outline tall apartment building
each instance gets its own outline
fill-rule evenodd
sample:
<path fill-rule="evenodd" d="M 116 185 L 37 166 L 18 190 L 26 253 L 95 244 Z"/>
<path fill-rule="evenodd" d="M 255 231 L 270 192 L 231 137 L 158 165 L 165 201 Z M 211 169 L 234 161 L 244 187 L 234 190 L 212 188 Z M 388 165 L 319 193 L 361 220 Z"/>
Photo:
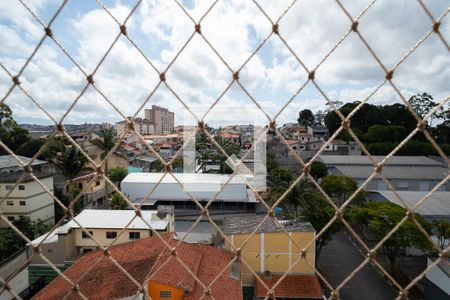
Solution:
<path fill-rule="evenodd" d="M 148 119 L 147 118 L 141 119 L 143 118 L 135 118 L 134 121 L 135 126 L 135 130 L 141 135 L 155 134 L 155 124 Z M 123 136 L 122 135 L 127 132 L 128 125 L 126 121 L 124 120 L 125 121 L 117 122 L 115 125 L 116 127 L 117 137 Z M 127 118 L 131 119 L 131 116 Z"/>
<path fill-rule="evenodd" d="M 165 108 L 160 107 L 153 104 L 151 109 L 145 109 L 145 119 L 147 119 L 151 122 L 155 124 L 155 134 L 158 135 L 166 134 L 174 131 L 174 113 Z"/>
<path fill-rule="evenodd" d="M 18 185 L 14 187 L 16 181 L 24 175 L 24 169 L 16 159 L 10 155 L 0 156 L 0 198 L 7 197 L 0 205 L 0 209 L 7 219 L 12 222 L 22 216 L 28 217 L 33 221 L 39 219 L 54 224 L 54 202 L 52 196 L 47 193 L 42 186 L 35 181 L 27 173 Z M 36 160 L 32 162 L 33 173 L 50 192 L 53 192 L 53 169 L 46 161 Z M 32 159 L 22 156 L 18 156 L 24 163 L 29 164 Z M 6 222 L 0 220 L 0 228 L 4 228 L 8 227 Z"/>

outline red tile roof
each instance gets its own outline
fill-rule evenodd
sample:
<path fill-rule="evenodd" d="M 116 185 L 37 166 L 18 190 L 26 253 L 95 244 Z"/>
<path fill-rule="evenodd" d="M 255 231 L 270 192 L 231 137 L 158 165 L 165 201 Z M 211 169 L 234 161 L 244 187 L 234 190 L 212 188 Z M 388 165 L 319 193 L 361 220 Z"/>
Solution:
<path fill-rule="evenodd" d="M 316 275 L 288 275 L 276 286 L 274 296 L 282 298 L 298 298 L 319 299 L 323 299 L 323 293 L 318 279 Z M 259 278 L 270 288 L 278 282 L 282 275 L 278 274 L 271 274 L 271 279 L 265 279 L 264 274 L 258 274 Z M 268 291 L 261 283 L 257 278 L 255 278 L 256 294 L 257 297 L 266 297 Z"/>
<path fill-rule="evenodd" d="M 110 255 L 141 285 L 151 280 L 164 284 L 182 288 L 186 291 L 184 299 L 199 299 L 203 293 L 203 288 L 168 250 L 158 237 L 151 237 L 110 247 Z M 103 251 L 94 251 L 84 255 L 63 273 L 71 280 L 75 281 L 79 280 L 78 285 L 80 291 L 89 299 L 116 299 L 136 295 L 138 288 L 109 258 L 105 257 Z M 186 265 L 192 273 L 196 274 L 201 282 L 207 286 L 214 280 L 225 267 L 225 272 L 215 281 L 211 288 L 212 296 L 216 299 L 242 299 L 242 290 L 240 281 L 230 277 L 230 267 L 226 267 L 233 257 L 231 253 L 211 246 L 192 244 L 182 242 L 177 248 L 177 255 Z M 77 299 L 81 298 L 79 294 L 73 291 L 71 285 L 63 278 L 59 276 L 36 295 L 33 299 L 62 299 L 68 293 L 67 299 Z M 173 247 L 178 241 L 172 239 L 173 234 L 168 233 L 161 236 Z"/>

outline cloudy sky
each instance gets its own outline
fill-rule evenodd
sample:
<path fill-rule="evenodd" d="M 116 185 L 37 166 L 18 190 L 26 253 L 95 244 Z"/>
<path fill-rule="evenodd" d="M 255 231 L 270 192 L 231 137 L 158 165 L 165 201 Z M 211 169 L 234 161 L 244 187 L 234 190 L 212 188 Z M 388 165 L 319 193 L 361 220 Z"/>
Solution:
<path fill-rule="evenodd" d="M 313 69 L 345 34 L 351 26 L 350 20 L 333 0 L 303 0 L 297 2 L 281 20 L 279 26 L 280 34 L 309 69 Z M 252 53 L 271 32 L 273 26 L 252 1 L 233 0 L 218 2 L 201 22 L 202 33 L 233 71 L 239 69 Z M 387 68 L 394 66 L 432 26 L 431 21 L 415 0 L 379 0 L 360 19 L 359 30 Z M 240 81 L 268 115 L 273 117 L 307 80 L 306 72 L 277 36 L 273 34 L 240 72 Z M 93 0 L 69 0 L 52 26 L 54 37 L 78 63 L 87 75 L 93 72 L 119 32 L 119 25 Z M 165 74 L 169 85 L 200 119 L 232 81 L 232 73 L 197 33 Z M 194 31 L 194 23 L 174 1 L 160 1 L 144 0 L 127 22 L 128 35 L 159 71 L 164 71 Z M 139 51 L 122 35 L 94 75 L 95 84 L 125 116 L 135 114 L 159 82 L 159 76 Z M 46 39 L 20 78 L 23 88 L 45 108 L 55 120 L 59 121 L 87 83 L 84 75 L 50 39 Z M 384 72 L 355 33 L 351 33 L 316 71 L 317 82 L 331 100 L 344 102 L 362 100 L 373 91 L 384 78 Z M 407 98 L 416 93 L 428 92 L 439 102 L 448 97 L 450 88 L 450 55 L 437 35 L 433 34 L 396 70 L 393 80 Z M 17 74 L 44 34 L 43 28 L 18 1 L 0 1 L 0 62 L 13 74 Z M 240 123 L 268 124 L 268 120 L 238 85 L 234 84 L 206 116 L 205 121 L 213 126 Z M 123 118 L 90 86 L 63 121 L 67 123 L 104 122 L 117 122 Z M 296 120 L 299 110 L 308 108 L 314 111 L 325 108 L 325 100 L 310 82 L 304 89 L 278 117 L 278 124 Z M 5 101 L 14 110 L 14 117 L 21 123 L 52 124 L 51 120 L 17 88 Z M 161 84 L 144 107 L 154 104 L 166 107 L 175 112 L 177 125 L 192 123 L 194 119 L 169 89 Z M 24 0 L 46 25 L 60 5 L 59 0 Z M 130 0 L 103 2 L 121 24 L 137 2 Z M 194 20 L 198 21 L 211 5 L 212 0 L 179 1 Z M 272 20 L 276 20 L 289 5 L 290 1 L 260 1 L 260 5 Z M 388 83 L 371 98 L 370 103 L 385 104 L 401 101 Z M 347 0 L 342 3 L 352 16 L 356 17 L 371 2 Z M 448 1 L 424 1 L 435 18 L 446 12 Z M 11 85 L 11 78 L 0 68 L 0 97 L 4 96 Z M 450 16 L 442 21 L 441 32 L 450 41 Z"/>

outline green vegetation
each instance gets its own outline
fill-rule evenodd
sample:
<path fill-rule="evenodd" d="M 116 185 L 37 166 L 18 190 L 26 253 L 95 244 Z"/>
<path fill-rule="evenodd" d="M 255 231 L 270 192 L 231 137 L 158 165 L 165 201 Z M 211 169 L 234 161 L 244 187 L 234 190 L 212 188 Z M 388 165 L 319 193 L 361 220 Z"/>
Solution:
<path fill-rule="evenodd" d="M 114 210 L 121 210 L 127 208 L 128 204 L 121 195 L 117 193 L 113 193 L 109 201 L 110 208 Z"/>
<path fill-rule="evenodd" d="M 196 171 L 202 170 L 203 174 L 207 172 L 207 163 L 211 161 L 218 164 L 220 168 L 218 173 L 225 174 L 230 174 L 234 171 L 226 164 L 227 158 L 219 149 L 209 138 L 204 132 L 199 132 L 196 136 L 196 162 L 201 167 Z M 215 136 L 214 140 L 225 152 L 229 156 L 235 156 L 239 157 L 240 149 L 240 145 L 234 144 L 229 142 L 224 138 L 220 136 Z"/>
<path fill-rule="evenodd" d="M 390 105 L 375 105 L 365 103 L 360 108 L 351 118 L 350 126 L 360 140 L 365 143 L 370 153 L 376 155 L 386 155 L 391 151 L 411 132 L 417 127 L 417 121 L 405 105 L 397 103 Z M 441 107 L 429 117 L 427 129 L 446 154 L 450 154 L 450 109 L 448 105 L 445 107 Z M 418 132 L 396 155 L 437 155 L 436 151 L 422 133 Z M 413 95 L 409 100 L 412 106 L 419 116 L 424 117 L 428 115 L 438 104 L 434 102 L 432 97 L 426 93 Z M 333 111 L 329 109 L 324 118 L 324 123 L 332 135 L 341 125 L 341 120 L 337 114 Z M 360 105 L 359 101 L 344 104 L 337 103 L 340 112 L 345 116 L 349 115 L 353 109 Z M 348 141 L 354 140 L 345 129 L 338 136 L 338 138 Z"/>
<path fill-rule="evenodd" d="M 357 190 L 358 186 L 357 182 L 353 178 L 345 176 L 332 175 L 328 175 L 323 178 L 321 182 L 321 186 L 326 193 L 332 198 L 336 200 L 337 205 L 340 206 Z M 365 198 L 364 192 L 359 192 L 356 196 L 351 203 L 354 204 L 363 202 Z"/>
<path fill-rule="evenodd" d="M 108 172 L 108 177 L 109 177 L 111 181 L 120 183 L 128 174 L 128 170 L 124 168 L 116 167 L 118 168 L 111 168 Z"/>
<path fill-rule="evenodd" d="M 439 248 L 443 250 L 447 248 L 449 244 L 450 236 L 450 222 L 444 220 L 440 220 L 438 221 L 434 221 L 433 224 L 433 228 L 438 239 L 438 244 Z"/>
<path fill-rule="evenodd" d="M 0 261 L 5 259 L 16 252 L 26 246 L 26 241 L 21 237 L 13 230 L 8 228 L 0 231 Z M 49 231 L 53 227 L 49 224 L 39 219 L 35 221 L 31 221 L 29 217 L 20 216 L 19 218 L 13 222 L 13 225 L 17 227 L 25 236 L 32 240 L 45 233 Z"/>
<path fill-rule="evenodd" d="M 12 111 L 9 106 L 4 103 L 0 103 L 0 140 L 11 150 L 16 153 L 17 150 L 24 144 L 30 141 L 31 138 L 27 130 L 20 127 L 12 117 Z M 0 147 L 0 155 L 8 154 L 6 150 Z"/>
<path fill-rule="evenodd" d="M 310 173 L 314 178 L 316 180 L 320 179 L 328 175 L 328 169 L 326 165 L 326 164 L 320 161 L 313 161 L 311 164 L 311 168 Z"/>
<path fill-rule="evenodd" d="M 368 202 L 365 206 L 359 207 L 353 207 L 348 210 L 346 217 L 353 225 L 358 225 L 369 232 L 374 239 L 378 242 L 387 236 L 391 231 L 406 215 L 406 209 L 390 202 Z M 401 250 L 407 247 L 415 247 L 424 251 L 432 251 L 432 245 L 428 239 L 421 233 L 415 224 L 411 220 L 407 220 L 399 229 L 384 242 L 383 247 L 389 260 L 392 274 L 396 271 L 396 260 L 399 255 Z M 415 214 L 415 218 L 420 225 L 430 234 L 432 226 L 419 215 Z"/>
<path fill-rule="evenodd" d="M 97 134 L 99 135 L 99 139 L 92 140 L 91 143 L 95 146 L 101 150 L 101 158 L 102 160 L 106 158 L 109 153 L 114 147 L 116 144 L 116 135 L 115 130 L 111 127 L 107 128 L 102 128 Z M 109 194 L 108 189 L 109 185 L 106 181 L 105 183 L 105 195 L 107 200 L 109 196 Z M 104 163 L 105 165 L 104 170 L 105 174 L 108 174 L 108 159 L 106 159 Z"/>

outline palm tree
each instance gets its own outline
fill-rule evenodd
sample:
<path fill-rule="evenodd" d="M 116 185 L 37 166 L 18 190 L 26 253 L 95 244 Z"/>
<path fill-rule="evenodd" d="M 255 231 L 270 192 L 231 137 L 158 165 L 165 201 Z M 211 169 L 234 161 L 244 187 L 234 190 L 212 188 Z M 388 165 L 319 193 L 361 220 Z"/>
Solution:
<path fill-rule="evenodd" d="M 62 142 L 59 146 L 59 150 L 58 151 L 55 145 L 53 149 L 55 152 L 54 158 L 49 161 L 63 174 L 63 175 L 69 182 L 67 187 L 68 197 L 68 203 L 64 203 L 67 205 L 74 199 L 79 192 L 79 189 L 73 184 L 73 180 L 81 175 L 83 171 L 91 170 L 87 166 L 88 160 L 80 151 L 78 148 L 71 145 L 66 145 Z M 78 205 L 75 210 L 82 208 Z"/>
<path fill-rule="evenodd" d="M 99 135 L 99 139 L 92 140 L 91 143 L 102 151 L 101 156 L 102 161 L 112 149 L 113 149 L 116 144 L 116 136 L 115 132 L 113 128 L 102 128 L 97 134 Z M 108 188 L 108 184 L 105 180 L 105 192 L 106 200 L 108 200 L 109 195 Z M 105 169 L 104 171 L 106 176 L 108 173 L 108 159 L 106 159 L 105 162 Z"/>
<path fill-rule="evenodd" d="M 211 150 L 207 148 L 201 148 L 200 150 L 199 148 L 198 154 L 196 159 L 198 164 L 200 165 L 200 168 L 196 171 L 198 172 L 201 168 L 204 174 L 206 171 L 206 162 L 212 159 L 213 158 L 213 154 Z"/>
<path fill-rule="evenodd" d="M 67 146 L 63 144 L 60 147 L 60 151 L 56 154 L 56 158 L 50 161 L 56 168 L 61 171 L 65 178 L 72 182 L 72 180 L 80 175 L 84 171 L 88 170 L 90 168 L 86 168 L 87 162 L 88 164 L 88 159 L 80 152 L 78 148 L 71 145 Z"/>

